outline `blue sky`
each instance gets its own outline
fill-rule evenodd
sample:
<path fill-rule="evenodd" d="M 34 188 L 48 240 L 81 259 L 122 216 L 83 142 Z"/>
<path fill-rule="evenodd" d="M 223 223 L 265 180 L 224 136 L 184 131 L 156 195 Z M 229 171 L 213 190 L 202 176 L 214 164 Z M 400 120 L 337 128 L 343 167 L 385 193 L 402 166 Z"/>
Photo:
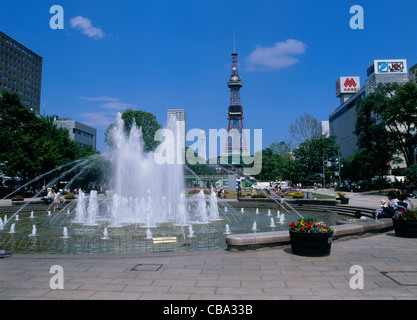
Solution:
<path fill-rule="evenodd" d="M 361 85 L 365 85 L 367 65 L 375 59 L 408 59 L 408 68 L 417 63 L 416 26 L 417 0 L 336 0 L 303 0 L 287 1 L 271 0 L 211 1 L 189 0 L 144 1 L 132 0 L 67 0 L 47 1 L 21 0 L 1 1 L 0 30 L 43 57 L 41 104 L 46 106 L 46 114 L 68 117 L 98 128 L 98 150 L 105 152 L 104 131 L 109 124 L 115 121 L 117 112 L 123 112 L 127 107 L 152 112 L 161 124 L 166 123 L 166 109 L 179 108 L 187 111 L 187 129 L 227 129 L 227 113 L 230 95 L 227 85 L 230 69 L 234 29 L 236 34 L 236 49 L 239 54 L 239 71 L 244 85 L 241 91 L 245 129 L 263 129 L 263 147 L 287 139 L 290 124 L 305 111 L 320 120 L 327 120 L 331 111 L 339 105 L 335 92 L 335 82 L 339 76 L 361 76 Z M 364 10 L 364 30 L 351 30 L 349 23 L 352 16 L 349 11 L 353 5 L 361 5 Z M 51 30 L 49 23 L 53 15 L 49 13 L 51 5 L 60 5 L 64 10 L 64 30 Z"/>

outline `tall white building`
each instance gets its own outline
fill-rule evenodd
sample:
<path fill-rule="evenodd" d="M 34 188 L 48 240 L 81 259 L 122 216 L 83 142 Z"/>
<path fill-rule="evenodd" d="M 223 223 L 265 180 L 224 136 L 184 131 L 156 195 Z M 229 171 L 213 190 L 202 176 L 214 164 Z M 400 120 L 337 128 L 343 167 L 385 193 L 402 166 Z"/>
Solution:
<path fill-rule="evenodd" d="M 171 119 L 169 118 L 172 117 L 176 118 L 177 122 L 177 130 L 176 134 L 177 138 L 177 150 L 180 150 L 181 154 L 181 157 L 185 157 L 186 137 L 186 113 L 184 109 L 170 109 L 168 110 L 167 111 L 167 119 Z M 184 161 L 185 158 L 181 159 Z"/>

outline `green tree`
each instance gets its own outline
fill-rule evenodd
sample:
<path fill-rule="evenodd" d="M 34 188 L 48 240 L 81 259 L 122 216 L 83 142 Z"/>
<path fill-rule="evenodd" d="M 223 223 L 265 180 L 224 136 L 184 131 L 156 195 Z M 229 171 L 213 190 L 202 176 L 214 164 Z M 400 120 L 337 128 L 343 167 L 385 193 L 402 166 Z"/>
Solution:
<path fill-rule="evenodd" d="M 63 164 L 65 164 L 87 155 L 70 137 L 67 129 L 59 128 L 53 123 L 53 117 L 45 117 L 36 115 L 35 112 L 29 110 L 21 104 L 19 96 L 16 94 L 3 91 L 0 100 L 0 163 L 2 163 L 2 171 L 7 175 L 14 177 L 20 177 L 25 181 L 30 180 Z"/>
<path fill-rule="evenodd" d="M 299 181 L 303 183 L 304 185 L 316 182 L 322 182 L 322 178 L 320 178 L 320 174 L 323 173 L 323 164 L 326 169 L 326 163 L 336 155 L 339 147 L 336 143 L 336 136 L 331 136 L 329 137 L 323 136 L 312 138 L 300 144 L 298 148 L 294 150 L 296 172 Z"/>
<path fill-rule="evenodd" d="M 357 105 L 357 119 L 355 133 L 358 137 L 358 142 L 359 152 L 357 155 L 361 160 L 366 162 L 368 167 L 373 168 L 369 172 L 369 174 L 381 177 L 386 174 L 389 168 L 389 161 L 397 162 L 399 158 L 395 155 L 398 153 L 398 148 L 391 131 L 387 130 L 385 114 L 393 94 L 392 90 L 394 87 L 390 85 L 381 85 L 376 88 L 374 92 L 370 93 L 367 97 L 359 101 Z"/>
<path fill-rule="evenodd" d="M 367 95 L 364 99 L 360 100 L 357 107 L 358 113 L 355 133 L 358 137 L 358 145 L 368 156 L 368 158 L 373 159 L 373 164 L 377 169 L 378 175 L 382 176 L 387 170 L 387 165 L 389 161 L 400 162 L 399 155 L 401 155 L 408 166 L 414 163 L 414 151 L 417 146 L 417 137 L 416 133 L 417 121 L 417 115 L 416 111 L 417 103 L 417 85 L 413 83 L 400 84 L 394 83 L 378 85 L 374 91 Z"/>
<path fill-rule="evenodd" d="M 411 165 L 411 166 L 404 170 L 404 174 L 409 182 L 410 182 L 415 186 L 417 186 L 417 164 L 416 164 Z"/>
<path fill-rule="evenodd" d="M 154 140 L 155 136 L 158 130 L 162 128 L 160 124 L 157 121 L 156 117 L 152 113 L 138 110 L 133 110 L 130 108 L 122 113 L 122 118 L 124 122 L 124 129 L 126 134 L 129 134 L 134 124 L 140 128 L 141 128 L 144 142 L 144 148 L 147 152 L 155 150 L 159 142 Z M 111 131 L 115 124 L 110 124 L 106 130 L 105 135 L 105 143 L 111 147 L 113 142 L 111 140 Z"/>

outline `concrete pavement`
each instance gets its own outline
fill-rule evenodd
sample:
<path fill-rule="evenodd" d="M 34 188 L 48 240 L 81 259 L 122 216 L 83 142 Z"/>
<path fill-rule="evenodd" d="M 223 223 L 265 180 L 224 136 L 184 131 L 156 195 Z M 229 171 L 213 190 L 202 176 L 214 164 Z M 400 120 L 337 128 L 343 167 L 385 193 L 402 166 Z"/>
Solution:
<path fill-rule="evenodd" d="M 367 193 L 346 192 L 342 191 L 350 197 L 348 206 L 352 206 L 359 207 L 376 209 L 380 207 L 381 203 L 381 200 L 388 200 L 386 195 L 375 195 Z M 335 196 L 339 191 L 334 191 L 334 189 L 317 189 L 317 193 L 331 196 Z M 417 199 L 409 198 L 409 199 L 413 205 L 417 206 Z M 303 192 L 314 192 L 314 190 L 310 188 L 311 189 L 303 189 Z M 385 194 L 389 191 L 384 191 Z M 314 193 L 313 196 L 314 199 Z"/>
<path fill-rule="evenodd" d="M 333 242 L 331 255 L 327 257 L 304 257 L 293 255 L 289 246 L 259 249 L 255 251 L 231 252 L 222 250 L 186 253 L 163 253 L 140 255 L 71 255 L 17 254 L 5 259 L 0 259 L 0 300 L 32 299 L 63 300 L 71 299 L 82 300 L 158 300 L 169 305 L 174 300 L 268 300 L 333 299 L 337 300 L 400 299 L 417 299 L 417 239 L 397 238 L 392 230 L 381 234 L 347 240 L 341 240 Z M 378 207 L 381 199 L 386 197 L 365 195 L 352 193 L 350 205 Z M 332 190 L 319 190 L 320 193 L 335 194 Z M 64 289 L 55 288 L 62 283 Z M 363 278 L 363 289 L 359 286 Z M 357 270 L 364 270 L 362 274 Z"/>
<path fill-rule="evenodd" d="M 116 299 L 151 300 L 208 300 L 327 299 L 417 299 L 417 239 L 396 238 L 393 231 L 373 236 L 333 242 L 331 256 L 325 257 L 304 257 L 293 255 L 289 246 L 241 252 L 215 251 L 174 254 L 165 253 L 161 254 L 127 256 L 121 255 L 14 255 L 10 258 L 0 259 L 0 300 L 17 299 L 71 299 L 112 300 Z M 351 266 L 358 266 L 363 269 L 363 289 L 351 289 L 350 282 L 360 284 L 359 278 L 351 278 L 360 275 L 357 271 L 351 270 Z M 53 289 L 50 282 L 60 284 L 55 278 L 62 274 L 63 289 Z M 62 266 L 62 273 L 51 272 L 51 266 Z"/>

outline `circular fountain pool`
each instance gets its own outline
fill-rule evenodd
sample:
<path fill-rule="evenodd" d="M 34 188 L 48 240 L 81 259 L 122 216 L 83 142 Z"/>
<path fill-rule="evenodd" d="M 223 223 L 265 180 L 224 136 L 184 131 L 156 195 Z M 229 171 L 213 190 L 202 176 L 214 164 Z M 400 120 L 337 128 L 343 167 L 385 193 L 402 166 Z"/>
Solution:
<path fill-rule="evenodd" d="M 221 249 L 226 247 L 225 238 L 228 234 L 236 234 L 260 232 L 282 231 L 287 230 L 290 223 L 299 219 L 301 214 L 305 216 L 312 216 L 324 221 L 329 225 L 336 225 L 337 214 L 312 212 L 299 212 L 271 209 L 261 209 L 233 208 L 220 202 L 218 206 L 218 217 L 211 219 L 209 214 L 206 221 L 191 221 L 187 224 L 182 225 L 167 221 L 156 222 L 151 226 L 139 221 L 125 225 L 111 226 L 111 220 L 105 217 L 106 210 L 98 210 L 95 220 L 82 223 L 76 221 L 77 215 L 76 209 L 65 208 L 58 213 L 48 215 L 48 211 L 39 211 L 32 213 L 21 213 L 17 220 L 13 217 L 5 224 L 0 232 L 0 244 L 9 251 L 17 253 L 86 253 L 90 254 L 105 253 L 123 253 L 127 254 L 174 251 L 187 251 Z M 103 198 L 102 207 L 106 202 Z M 189 204 L 188 212 L 192 211 Z M 9 233 L 13 227 L 14 233 Z M 198 204 L 193 205 L 199 208 Z"/>

